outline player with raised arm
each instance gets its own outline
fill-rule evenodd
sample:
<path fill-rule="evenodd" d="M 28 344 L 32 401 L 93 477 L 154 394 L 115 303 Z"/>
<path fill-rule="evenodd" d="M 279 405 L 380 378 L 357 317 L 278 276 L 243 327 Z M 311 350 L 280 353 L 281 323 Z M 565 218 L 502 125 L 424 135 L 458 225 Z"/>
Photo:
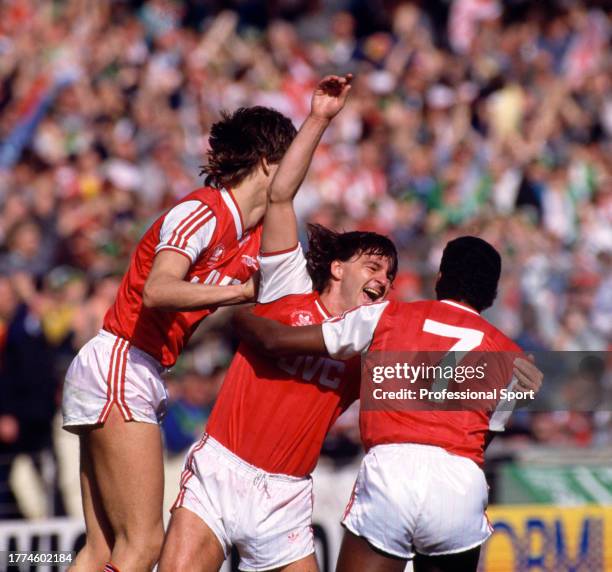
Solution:
<path fill-rule="evenodd" d="M 488 494 L 485 477 L 480 467 L 491 430 L 503 430 L 503 414 L 491 414 L 485 410 L 455 411 L 415 411 L 392 408 L 366 411 L 362 405 L 360 423 L 362 439 L 367 451 L 343 520 L 346 529 L 337 569 L 341 572 L 398 572 L 403 571 L 407 560 L 414 559 L 414 572 L 473 571 L 477 568 L 480 546 L 492 534 L 485 512 Z M 342 317 L 315 326 L 292 328 L 255 315 L 249 311 L 240 312 L 236 319 L 241 334 L 259 351 L 276 359 L 302 353 L 329 355 L 333 359 L 349 359 L 364 352 L 454 351 L 459 352 L 521 352 L 519 347 L 479 315 L 494 302 L 501 269 L 501 258 L 492 246 L 477 237 L 462 237 L 448 243 L 444 251 L 436 288 L 437 300 L 406 303 L 384 301 L 353 309 Z M 529 361 L 520 358 L 514 361 L 501 361 L 497 375 L 505 386 L 514 377 L 520 389 L 539 390 L 542 373 Z"/>
<path fill-rule="evenodd" d="M 205 168 L 206 186 L 192 192 L 154 222 L 137 245 L 112 307 L 105 316 L 102 331 L 82 348 L 67 372 L 63 398 L 64 428 L 79 435 L 81 487 L 87 539 L 70 570 L 74 572 L 100 571 L 149 572 L 158 560 L 163 538 L 163 466 L 160 421 L 164 413 L 167 395 L 161 372 L 174 364 L 198 324 L 218 307 L 253 300 L 255 292 L 251 276 L 258 270 L 256 257 L 260 247 L 262 217 L 266 209 L 268 188 L 280 161 L 297 132 L 288 118 L 271 109 L 256 106 L 226 114 L 212 126 Z"/>
<path fill-rule="evenodd" d="M 231 364 L 207 426 L 205 436 L 189 451 L 160 562 L 160 572 L 218 570 L 234 544 L 239 549 L 241 570 L 281 570 L 285 572 L 313 572 L 317 570 L 311 526 L 312 486 L 310 475 L 317 462 L 325 435 L 338 416 L 358 397 L 359 359 L 351 362 L 306 356 L 271 363 L 241 344 Z M 315 324 L 357 305 L 384 298 L 396 273 L 398 255 L 390 239 L 373 233 L 357 232 L 339 234 L 317 226 L 310 227 L 310 248 L 306 259 L 299 244 L 293 199 L 306 173 L 315 149 L 330 120 L 341 110 L 349 90 L 347 78 L 334 78 L 332 83 L 324 82 L 313 98 L 312 111 L 287 152 L 272 183 L 263 229 L 258 313 L 288 324 Z"/>

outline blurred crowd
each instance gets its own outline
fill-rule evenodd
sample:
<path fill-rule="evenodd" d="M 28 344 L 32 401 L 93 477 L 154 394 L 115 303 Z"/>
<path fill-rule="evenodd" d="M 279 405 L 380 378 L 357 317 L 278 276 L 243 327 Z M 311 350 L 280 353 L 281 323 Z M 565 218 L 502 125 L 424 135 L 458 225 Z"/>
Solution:
<path fill-rule="evenodd" d="M 612 16 L 605 2 L 466 0 L 404 2 L 376 0 L 178 1 L 5 0 L 0 7 L 0 454 L 0 495 L 13 454 L 49 449 L 51 421 L 57 410 L 63 372 L 80 346 L 97 332 L 138 237 L 160 212 L 202 183 L 198 177 L 210 127 L 222 110 L 258 104 L 277 108 L 299 125 L 308 111 L 313 86 L 324 73 L 354 73 L 355 79 L 349 102 L 325 136 L 297 200 L 299 219 L 345 230 L 374 230 L 392 236 L 401 252 L 401 269 L 392 296 L 406 301 L 430 296 L 443 245 L 452 237 L 467 233 L 480 235 L 500 248 L 505 266 L 498 302 L 486 316 L 528 350 L 609 350 L 612 342 Z M 221 312 L 203 325 L 169 381 L 172 401 L 165 429 L 169 451 L 179 454 L 202 430 L 236 342 L 224 326 L 228 314 Z M 543 443 L 585 445 L 610 441 L 610 414 L 519 418 L 515 435 Z M 326 443 L 326 453 L 338 460 L 357 454 L 354 414 L 349 416 Z M 602 404 L 611 391 L 612 380 L 602 374 L 596 381 Z"/>

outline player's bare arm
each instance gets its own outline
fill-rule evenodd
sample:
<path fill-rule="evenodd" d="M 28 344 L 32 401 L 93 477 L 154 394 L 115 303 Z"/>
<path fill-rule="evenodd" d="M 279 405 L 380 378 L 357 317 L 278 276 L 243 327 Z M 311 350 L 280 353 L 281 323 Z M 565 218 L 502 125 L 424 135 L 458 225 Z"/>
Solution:
<path fill-rule="evenodd" d="M 333 118 L 341 111 L 345 104 L 351 87 L 352 74 L 343 77 L 337 76 L 326 76 L 317 86 L 312 97 L 310 113 L 302 125 L 299 131 L 283 158 L 271 184 L 269 194 L 269 200 L 273 203 L 292 201 L 305 177 L 314 152 L 323 134 Z"/>
<path fill-rule="evenodd" d="M 543 373 L 535 364 L 535 359 L 533 355 L 528 355 L 527 358 L 516 358 L 513 363 L 513 374 L 517 381 L 516 390 L 521 391 L 534 391 L 536 395 L 540 391 L 543 381 Z M 485 438 L 484 449 L 486 450 L 493 440 L 499 433 L 495 431 L 489 431 Z"/>
<path fill-rule="evenodd" d="M 312 353 L 327 354 L 331 352 L 333 357 L 348 357 L 337 355 L 326 345 L 323 333 L 323 325 L 296 327 L 289 326 L 264 318 L 254 315 L 249 308 L 236 313 L 234 320 L 239 334 L 244 341 L 270 356 L 279 356 L 291 354 Z M 360 340 L 355 339 L 351 344 L 353 347 L 351 353 L 364 350 L 367 346 L 377 322 L 374 306 L 369 306 L 350 314 L 352 321 L 345 318 L 335 321 L 333 325 L 337 331 L 337 337 L 341 339 L 350 334 L 352 329 L 372 330 L 369 334 L 365 333 Z M 543 373 L 534 363 L 532 355 L 527 358 L 516 358 L 513 364 L 513 372 L 517 379 L 520 390 L 533 390 L 537 393 L 541 387 L 543 378 Z M 362 322 L 357 321 L 361 315 L 366 319 Z"/>
<path fill-rule="evenodd" d="M 236 312 L 234 319 L 235 328 L 241 338 L 247 343 L 268 356 L 275 357 L 296 354 L 327 354 L 326 348 L 321 325 L 294 327 L 285 325 L 275 321 L 257 316 L 248 308 Z"/>
<path fill-rule="evenodd" d="M 255 295 L 255 287 L 253 279 L 243 284 L 231 285 L 210 285 L 190 283 L 184 280 L 191 264 L 188 258 L 180 253 L 167 250 L 157 254 L 143 290 L 143 302 L 146 307 L 167 310 L 182 311 L 197 310 L 209 307 L 223 306 L 239 304 L 253 300 Z"/>
<path fill-rule="evenodd" d="M 297 245 L 297 224 L 292 202 L 307 173 L 315 150 L 323 134 L 332 120 L 343 108 L 351 88 L 350 83 L 353 77 L 349 74 L 345 76 L 327 76 L 318 85 L 312 97 L 311 111 L 283 158 L 271 184 L 268 199 L 268 209 L 265 216 L 262 240 L 262 252 L 278 252 Z"/>

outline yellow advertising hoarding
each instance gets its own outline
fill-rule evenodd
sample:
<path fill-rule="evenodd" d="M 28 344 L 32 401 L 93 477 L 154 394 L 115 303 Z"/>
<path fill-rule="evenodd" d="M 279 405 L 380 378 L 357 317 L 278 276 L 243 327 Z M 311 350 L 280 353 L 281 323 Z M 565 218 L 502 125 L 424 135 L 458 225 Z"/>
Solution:
<path fill-rule="evenodd" d="M 555 507 L 546 505 L 524 505 L 520 506 L 492 506 L 486 511 L 496 532 L 482 548 L 479 572 L 612 572 L 612 506 Z"/>

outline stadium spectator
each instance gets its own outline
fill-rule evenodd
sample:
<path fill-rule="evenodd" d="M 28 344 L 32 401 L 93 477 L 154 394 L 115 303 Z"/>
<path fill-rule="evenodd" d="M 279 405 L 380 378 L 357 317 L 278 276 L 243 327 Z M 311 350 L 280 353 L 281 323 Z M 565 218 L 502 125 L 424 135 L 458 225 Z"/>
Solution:
<path fill-rule="evenodd" d="M 58 485 L 57 464 L 52 441 L 52 423 L 59 406 L 59 378 L 54 368 L 54 349 L 45 334 L 38 304 L 29 305 L 10 280 L 3 276 L 0 280 L 0 296 L 2 300 L 0 315 L 3 324 L 2 343 L 2 359 L 0 363 L 0 515 L 4 518 L 19 518 L 21 514 L 10 488 L 9 479 L 13 464 L 18 454 L 25 454 L 30 457 L 35 468 L 44 482 L 48 514 L 57 516 L 64 515 L 65 511 Z"/>
<path fill-rule="evenodd" d="M 183 452 L 196 441 L 201 435 L 212 410 L 216 396 L 225 374 L 225 368 L 217 368 L 208 375 L 204 376 L 195 371 L 188 371 L 183 374 L 178 381 L 178 396 L 169 400 L 167 413 L 162 426 L 166 448 L 169 454 L 178 454 Z"/>

